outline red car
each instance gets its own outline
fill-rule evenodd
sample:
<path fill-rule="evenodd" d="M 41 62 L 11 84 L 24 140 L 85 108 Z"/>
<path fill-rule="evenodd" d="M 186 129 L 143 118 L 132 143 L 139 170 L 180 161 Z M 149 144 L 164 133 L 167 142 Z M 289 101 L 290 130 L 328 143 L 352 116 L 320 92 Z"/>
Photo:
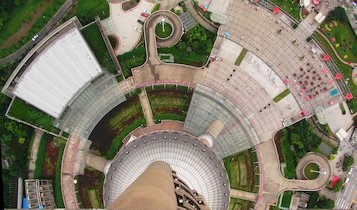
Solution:
<path fill-rule="evenodd" d="M 141 16 L 146 17 L 148 17 L 148 14 L 146 13 L 141 13 Z"/>

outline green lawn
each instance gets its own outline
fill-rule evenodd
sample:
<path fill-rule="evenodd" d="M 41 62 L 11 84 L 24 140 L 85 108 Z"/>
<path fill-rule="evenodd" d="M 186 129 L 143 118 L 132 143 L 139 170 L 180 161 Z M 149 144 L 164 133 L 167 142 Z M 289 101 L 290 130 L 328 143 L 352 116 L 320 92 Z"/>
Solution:
<path fill-rule="evenodd" d="M 304 169 L 304 174 L 306 177 L 306 178 L 310 180 L 315 179 L 317 178 L 319 174 L 315 172 L 312 172 L 311 170 L 315 171 L 319 171 L 319 166 L 315 163 L 310 163 L 306 165 Z"/>
<path fill-rule="evenodd" d="M 15 98 L 12 105 L 9 110 L 8 115 L 29 123 L 36 126 L 40 127 L 51 132 L 58 133 L 59 131 L 60 130 L 53 126 L 53 124 L 54 118 L 51 116 L 43 112 L 35 107 L 16 97 Z"/>
<path fill-rule="evenodd" d="M 236 198 L 230 198 L 229 210 L 247 210 L 254 209 L 255 203 L 256 202 L 248 201 Z"/>
<path fill-rule="evenodd" d="M 56 174 L 54 182 L 54 195 L 55 201 L 57 208 L 64 208 L 64 204 L 62 199 L 61 182 L 61 173 L 62 157 L 64 152 L 65 144 L 63 143 L 61 143 L 60 147 L 57 161 L 56 166 Z"/>
<path fill-rule="evenodd" d="M 35 179 L 42 178 L 43 178 L 42 175 L 43 167 L 46 155 L 46 146 L 48 134 L 44 133 L 41 138 L 38 149 L 37 158 L 35 164 L 34 177 Z"/>
<path fill-rule="evenodd" d="M 12 9 L 6 11 L 8 19 L 4 23 L 3 27 L 1 27 L 0 34 L 0 43 L 3 43 L 10 37 L 14 34 L 21 28 L 22 24 L 27 23 L 34 13 L 39 7 L 44 6 L 44 2 L 41 0 L 26 0 L 28 1 L 23 1 L 24 3 L 17 6 L 13 6 Z M 22 34 L 22 38 L 17 42 L 13 44 L 9 47 L 0 50 L 0 57 L 4 57 L 14 52 L 26 43 L 31 40 L 31 38 L 41 30 L 48 21 L 52 18 L 62 5 L 66 1 L 62 0 L 54 0 L 49 3 L 46 8 L 41 15 L 37 15 L 36 21 L 26 33 Z M 2 48 L 2 44 L 0 44 L 0 48 Z"/>
<path fill-rule="evenodd" d="M 334 47 L 342 59 L 347 62 L 351 61 L 352 62 L 357 62 L 357 38 L 354 33 L 354 32 L 349 23 L 344 23 L 339 21 L 331 20 L 325 20 L 321 25 L 320 32 L 321 30 L 326 37 L 327 37 Z M 335 42 L 331 42 L 333 38 L 335 38 Z M 343 56 L 347 55 L 348 57 L 346 58 Z"/>
<path fill-rule="evenodd" d="M 300 22 L 300 10 L 298 4 L 299 6 L 299 1 L 297 0 L 270 0 L 270 1 L 278 6 L 287 13 L 296 19 L 296 20 Z"/>
<path fill-rule="evenodd" d="M 284 161 L 286 163 L 286 167 L 284 173 L 285 177 L 291 179 L 295 178 L 296 174 L 296 172 L 295 170 L 297 165 L 295 157 L 293 153 L 291 152 L 289 139 L 288 135 L 288 131 L 285 129 L 284 129 L 281 134 L 280 140 L 281 150 L 284 159 L 283 163 Z"/>
<path fill-rule="evenodd" d="M 176 87 L 167 85 L 165 90 L 159 86 L 155 86 L 155 89 L 148 88 L 146 89 L 152 110 L 154 121 L 158 122 L 161 120 L 175 120 L 184 121 L 186 116 L 192 95 L 192 91 L 185 90 L 177 89 L 176 91 Z"/>
<path fill-rule="evenodd" d="M 330 57 L 335 63 L 343 75 L 344 79 L 347 80 L 348 78 L 348 86 L 352 93 L 352 95 L 356 98 L 354 98 L 347 103 L 349 107 L 353 112 L 357 112 L 357 98 L 356 100 L 357 94 L 357 87 L 352 81 L 352 68 L 348 65 L 344 64 L 339 60 L 338 59 L 334 53 L 331 47 L 328 43 L 320 34 L 316 33 L 314 33 L 314 37 L 321 45 L 326 50 Z"/>
<path fill-rule="evenodd" d="M 249 51 L 245 48 L 243 48 L 236 60 L 235 65 L 240 66 L 241 63 L 248 52 Z"/>
<path fill-rule="evenodd" d="M 157 24 L 155 28 L 155 32 L 158 37 L 163 38 L 167 38 L 171 35 L 172 31 L 172 27 L 171 24 L 167 23 L 163 24 L 165 25 L 163 27 L 161 22 Z"/>
<path fill-rule="evenodd" d="M 208 53 L 207 55 L 199 53 L 195 51 L 178 50 L 178 49 L 174 47 L 170 47 L 168 48 L 158 48 L 158 53 L 168 54 L 172 54 L 174 56 L 174 60 L 176 64 L 177 63 L 189 65 L 199 67 L 203 66 L 207 61 L 208 57 Z"/>
<path fill-rule="evenodd" d="M 103 39 L 97 24 L 94 23 L 89 26 L 82 29 L 81 31 L 89 46 L 92 50 L 92 51 L 101 65 L 101 66 L 109 72 L 114 74 L 117 73 L 116 68 L 108 50 Z"/>
<path fill-rule="evenodd" d="M 132 76 L 131 68 L 132 70 L 132 68 L 140 66 L 144 64 L 146 60 L 146 50 L 144 44 L 142 44 L 140 45 L 131 51 L 118 56 L 117 57 L 125 78 Z"/>
<path fill-rule="evenodd" d="M 290 206 L 291 200 L 293 193 L 292 191 L 285 191 L 283 194 L 283 196 L 281 206 L 287 208 L 291 207 Z"/>
<path fill-rule="evenodd" d="M 108 17 L 109 17 L 109 5 L 107 1 L 105 0 L 79 0 L 76 4 L 71 10 L 68 15 L 68 18 L 75 16 L 77 16 L 83 25 L 88 24 L 88 23 L 93 21 L 94 17 L 98 16 L 100 19 L 104 19 Z"/>
<path fill-rule="evenodd" d="M 278 102 L 285 97 L 290 94 L 290 90 L 288 89 L 285 90 L 281 93 L 275 97 L 274 96 L 273 100 L 276 104 Z"/>
<path fill-rule="evenodd" d="M 251 152 L 247 150 L 245 151 L 237 154 L 224 158 L 224 165 L 228 174 L 229 179 L 231 188 L 245 191 L 257 193 L 259 189 L 254 185 L 259 185 L 259 179 L 255 179 L 256 175 L 255 174 L 253 163 L 253 154 L 249 153 Z M 259 173 L 259 170 L 255 172 Z"/>

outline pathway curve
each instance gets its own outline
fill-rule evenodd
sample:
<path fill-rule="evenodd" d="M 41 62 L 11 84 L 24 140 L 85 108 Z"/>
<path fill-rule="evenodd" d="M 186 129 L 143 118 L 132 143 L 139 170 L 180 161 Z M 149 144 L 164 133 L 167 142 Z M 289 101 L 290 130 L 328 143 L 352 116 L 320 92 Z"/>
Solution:
<path fill-rule="evenodd" d="M 276 146 L 273 140 L 269 140 L 257 146 L 256 147 L 261 169 L 261 177 L 260 175 L 261 182 L 260 191 L 256 205 L 256 209 L 269 209 L 270 205 L 276 203 L 280 194 L 284 191 L 288 190 L 295 191 L 316 191 L 324 188 L 330 178 L 331 174 L 331 169 L 328 162 L 321 162 L 326 169 L 326 173 L 317 179 L 313 180 L 297 180 L 287 179 L 283 177 L 280 171 L 280 163 L 278 155 L 276 150 Z"/>
<path fill-rule="evenodd" d="M 34 172 L 36 165 L 35 165 L 37 158 L 38 149 L 42 135 L 43 135 L 43 131 L 38 129 L 35 129 L 35 134 L 31 150 L 31 155 L 29 164 L 28 175 L 30 179 L 34 178 Z"/>
<path fill-rule="evenodd" d="M 148 98 L 145 88 L 140 89 L 142 90 L 140 94 L 139 93 L 139 98 L 143 111 L 144 115 L 146 120 L 147 126 L 152 126 L 156 123 L 154 123 L 152 111 Z"/>
<path fill-rule="evenodd" d="M 230 197 L 242 199 L 244 200 L 255 201 L 257 200 L 258 195 L 254 193 L 243 191 L 242 190 L 230 189 Z"/>
<path fill-rule="evenodd" d="M 298 179 L 305 179 L 304 174 L 304 167 L 310 162 L 315 162 L 320 166 L 320 170 L 322 173 L 322 175 L 326 173 L 331 173 L 331 167 L 328 161 L 325 157 L 320 154 L 316 153 L 309 153 L 304 156 L 304 157 L 300 159 L 298 164 L 296 168 L 296 174 Z"/>
<path fill-rule="evenodd" d="M 188 10 L 196 21 L 205 28 L 210 31 L 216 33 L 218 29 L 219 28 L 212 25 L 212 24 L 208 22 L 205 18 L 200 15 L 199 13 L 194 7 L 192 0 L 185 0 L 186 5 Z"/>

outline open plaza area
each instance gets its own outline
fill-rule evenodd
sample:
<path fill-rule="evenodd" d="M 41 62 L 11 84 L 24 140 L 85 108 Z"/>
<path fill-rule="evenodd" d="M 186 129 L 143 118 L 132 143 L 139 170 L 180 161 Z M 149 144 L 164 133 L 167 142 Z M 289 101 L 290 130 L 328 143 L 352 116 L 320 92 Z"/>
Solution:
<path fill-rule="evenodd" d="M 0 103 L 3 114 L 0 122 L 3 180 L 3 201 L 5 208 L 134 209 L 270 210 L 283 209 L 357 209 L 357 147 L 356 84 L 353 78 L 357 75 L 356 50 L 357 1 L 307 1 L 244 0 L 121 0 L 75 1 L 62 1 L 62 7 L 29 42 L 8 56 L 0 59 L 2 93 Z M 17 20 L 7 14 L 20 15 L 23 2 L 6 0 L 6 6 L 0 5 L 0 32 Z M 42 10 L 58 6 L 33 0 L 26 4 L 35 7 L 33 17 L 40 16 Z M 5 29 L 6 33 L 29 35 L 24 31 Z"/>

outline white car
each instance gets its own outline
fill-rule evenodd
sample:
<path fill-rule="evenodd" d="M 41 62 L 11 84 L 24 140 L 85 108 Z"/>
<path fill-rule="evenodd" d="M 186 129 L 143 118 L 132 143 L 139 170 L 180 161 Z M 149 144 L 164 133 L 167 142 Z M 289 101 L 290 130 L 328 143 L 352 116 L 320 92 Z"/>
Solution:
<path fill-rule="evenodd" d="M 38 37 L 40 35 L 37 34 L 33 36 L 35 37 L 32 38 L 32 41 L 35 41 Z"/>
<path fill-rule="evenodd" d="M 152 12 L 146 9 L 144 9 L 144 13 L 146 13 L 150 15 L 151 13 Z"/>
<path fill-rule="evenodd" d="M 133 28 L 140 33 L 143 31 L 139 28 L 137 27 Z"/>

